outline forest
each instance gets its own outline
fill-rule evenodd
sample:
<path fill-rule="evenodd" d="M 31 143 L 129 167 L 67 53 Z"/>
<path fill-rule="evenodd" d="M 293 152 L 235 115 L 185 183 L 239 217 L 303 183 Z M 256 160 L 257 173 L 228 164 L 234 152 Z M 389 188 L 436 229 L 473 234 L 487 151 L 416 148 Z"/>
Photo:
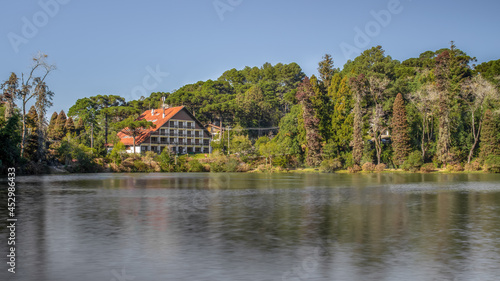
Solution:
<path fill-rule="evenodd" d="M 393 59 L 379 46 L 367 49 L 353 60 L 349 60 L 342 68 L 335 67 L 333 57 L 327 53 L 318 64 L 317 75 L 307 76 L 296 63 L 274 65 L 267 63 L 261 66 L 227 70 L 216 80 L 208 80 L 186 85 L 172 92 L 154 92 L 148 97 L 127 101 L 120 95 L 100 94 L 79 99 L 67 111 L 55 112 L 49 117 L 47 112 L 57 94 L 51 91 L 45 80 L 56 68 L 48 62 L 48 56 L 40 53 L 33 58 L 34 63 L 27 73 L 13 73 L 1 80 L 0 132 L 1 168 L 17 167 L 25 174 L 49 173 L 51 167 L 62 167 L 69 172 L 97 172 L 102 171 L 139 172 L 161 171 L 165 172 L 278 171 L 309 169 L 331 172 L 342 170 L 354 172 L 394 169 L 415 172 L 428 172 L 439 170 L 454 172 L 465 171 L 500 172 L 500 59 L 476 65 L 476 59 L 456 47 L 453 42 L 449 47 L 434 51 L 427 51 L 415 57 L 400 61 Z M 163 103 L 173 106 L 185 106 L 204 124 L 214 124 L 229 128 L 218 141 L 212 141 L 213 154 L 208 158 L 197 155 L 174 156 L 165 151 L 159 155 L 149 152 L 144 155 L 128 155 L 116 135 L 123 128 L 142 128 L 152 125 L 135 120 L 145 110 L 162 107 Z M 107 144 L 114 144 L 112 152 L 107 151 Z"/>

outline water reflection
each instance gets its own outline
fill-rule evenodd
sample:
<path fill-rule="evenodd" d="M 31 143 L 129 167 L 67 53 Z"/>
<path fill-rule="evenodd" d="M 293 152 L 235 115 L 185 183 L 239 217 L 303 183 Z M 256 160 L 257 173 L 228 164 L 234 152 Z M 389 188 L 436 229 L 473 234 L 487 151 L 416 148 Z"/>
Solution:
<path fill-rule="evenodd" d="M 500 275 L 500 230 L 499 226 L 500 204 L 499 175 L 465 174 L 438 175 L 434 174 L 293 175 L 241 174 L 150 174 L 104 175 L 24 177 L 19 179 L 18 273 L 14 277 L 0 271 L 1 280 L 112 280 L 122 273 L 137 280 L 348 280 L 356 279 L 419 280 L 425 279 L 493 280 Z M 6 214 L 0 215 L 1 225 L 5 226 Z M 4 254 L 8 247 L 3 243 L 0 249 Z M 2 227 L 0 234 L 6 238 L 7 231 Z"/>

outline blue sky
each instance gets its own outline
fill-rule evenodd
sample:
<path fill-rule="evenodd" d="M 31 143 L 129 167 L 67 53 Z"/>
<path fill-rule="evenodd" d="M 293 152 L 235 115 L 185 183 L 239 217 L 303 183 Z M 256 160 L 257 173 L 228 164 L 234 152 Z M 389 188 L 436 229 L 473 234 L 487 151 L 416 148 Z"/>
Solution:
<path fill-rule="evenodd" d="M 388 55 L 399 60 L 415 57 L 425 51 L 448 47 L 451 40 L 455 41 L 458 47 L 482 62 L 500 58 L 500 21 L 498 17 L 500 1 L 477 1 L 447 0 L 440 1 L 406 0 L 305 1 L 223 0 L 146 0 L 140 1 L 42 0 L 38 1 L 3 1 L 0 19 L 0 81 L 7 80 L 12 70 L 18 74 L 29 71 L 31 57 L 39 51 L 46 53 L 57 68 L 47 80 L 50 89 L 55 92 L 54 105 L 48 112 L 66 110 L 79 98 L 102 94 L 114 94 L 124 96 L 128 100 L 137 98 L 140 92 L 172 91 L 186 84 L 209 79 L 217 79 L 225 70 L 247 66 L 260 66 L 266 62 L 298 63 L 307 75 L 316 74 L 317 64 L 325 53 L 332 54 L 336 67 L 342 67 L 348 58 L 342 48 L 346 46 L 361 50 L 381 44 Z M 150 72 L 158 72 L 155 79 Z M 359 29 L 365 35 L 358 35 Z M 380 15 L 378 22 L 375 14 Z"/>

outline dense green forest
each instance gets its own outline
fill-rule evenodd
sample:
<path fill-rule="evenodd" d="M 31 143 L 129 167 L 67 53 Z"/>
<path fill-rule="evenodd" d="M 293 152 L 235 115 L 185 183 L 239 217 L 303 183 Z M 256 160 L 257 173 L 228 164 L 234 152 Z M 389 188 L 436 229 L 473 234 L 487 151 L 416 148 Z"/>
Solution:
<path fill-rule="evenodd" d="M 318 75 L 307 76 L 296 63 L 271 65 L 267 63 L 260 67 L 227 70 L 216 80 L 201 81 L 184 86 L 172 92 L 156 92 L 147 97 L 129 101 L 118 95 L 98 95 L 80 99 L 68 110 L 46 116 L 54 94 L 44 80 L 55 68 L 47 62 L 47 55 L 39 54 L 34 59 L 34 65 L 27 75 L 12 74 L 1 84 L 2 90 L 0 113 L 1 159 L 2 170 L 12 166 L 20 167 L 25 173 L 37 173 L 46 171 L 48 165 L 67 165 L 79 172 L 98 171 L 112 164 L 116 166 L 131 160 L 132 171 L 148 170 L 146 162 L 156 162 L 160 171 L 240 170 L 238 166 L 246 166 L 246 170 L 262 165 L 287 169 L 305 167 L 319 168 L 324 171 L 347 169 L 352 172 L 399 168 L 412 171 L 430 171 L 439 167 L 453 171 L 470 170 L 500 171 L 500 59 L 475 65 L 476 59 L 455 47 L 453 41 L 450 47 L 424 53 L 401 62 L 393 59 L 379 46 L 367 50 L 353 60 L 349 60 L 341 69 L 335 67 L 332 56 L 326 54 L 318 64 Z M 185 105 L 204 125 L 211 123 L 231 128 L 230 134 L 224 134 L 222 141 L 212 142 L 216 157 L 203 168 L 198 160 L 188 158 L 174 162 L 174 156 L 164 152 L 160 155 L 132 156 L 124 154 L 124 147 L 118 143 L 116 132 L 123 128 L 149 126 L 134 120 L 145 110 L 162 107 L 162 97 L 169 106 Z M 110 154 L 105 146 L 110 143 L 116 144 Z"/>

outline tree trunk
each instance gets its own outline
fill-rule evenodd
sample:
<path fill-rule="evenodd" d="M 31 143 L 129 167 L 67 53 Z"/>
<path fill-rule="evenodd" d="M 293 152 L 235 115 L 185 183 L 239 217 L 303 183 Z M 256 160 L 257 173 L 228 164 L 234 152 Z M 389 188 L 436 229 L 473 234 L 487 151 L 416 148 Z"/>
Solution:
<path fill-rule="evenodd" d="M 93 131 L 93 123 L 91 123 L 91 148 L 93 149 L 94 140 Z"/>
<path fill-rule="evenodd" d="M 381 140 L 380 136 L 376 136 L 375 140 L 375 144 L 377 156 L 377 164 L 380 164 L 381 156 Z"/>
<path fill-rule="evenodd" d="M 474 114 L 472 111 L 472 131 L 474 138 L 474 142 L 470 150 L 468 157 L 468 163 L 470 163 L 473 155 L 474 150 L 478 142 L 480 133 L 481 131 L 482 124 L 482 120 L 479 121 L 479 125 L 477 131 L 475 129 L 474 118 Z"/>
<path fill-rule="evenodd" d="M 422 156 L 422 160 L 425 161 L 425 156 L 426 152 L 425 145 L 425 120 L 426 116 L 424 115 L 422 119 L 422 135 L 421 144 Z"/>
<path fill-rule="evenodd" d="M 23 108 L 22 125 L 22 132 L 21 149 L 21 157 L 25 156 L 24 155 L 25 144 L 26 132 L 26 113 L 25 109 L 26 107 L 26 103 L 23 99 Z"/>
<path fill-rule="evenodd" d="M 106 112 L 105 117 L 105 144 L 109 143 L 108 142 L 108 115 Z"/>
<path fill-rule="evenodd" d="M 133 152 L 131 153 L 135 154 L 137 152 L 135 151 L 136 141 L 135 136 L 133 136 Z"/>

